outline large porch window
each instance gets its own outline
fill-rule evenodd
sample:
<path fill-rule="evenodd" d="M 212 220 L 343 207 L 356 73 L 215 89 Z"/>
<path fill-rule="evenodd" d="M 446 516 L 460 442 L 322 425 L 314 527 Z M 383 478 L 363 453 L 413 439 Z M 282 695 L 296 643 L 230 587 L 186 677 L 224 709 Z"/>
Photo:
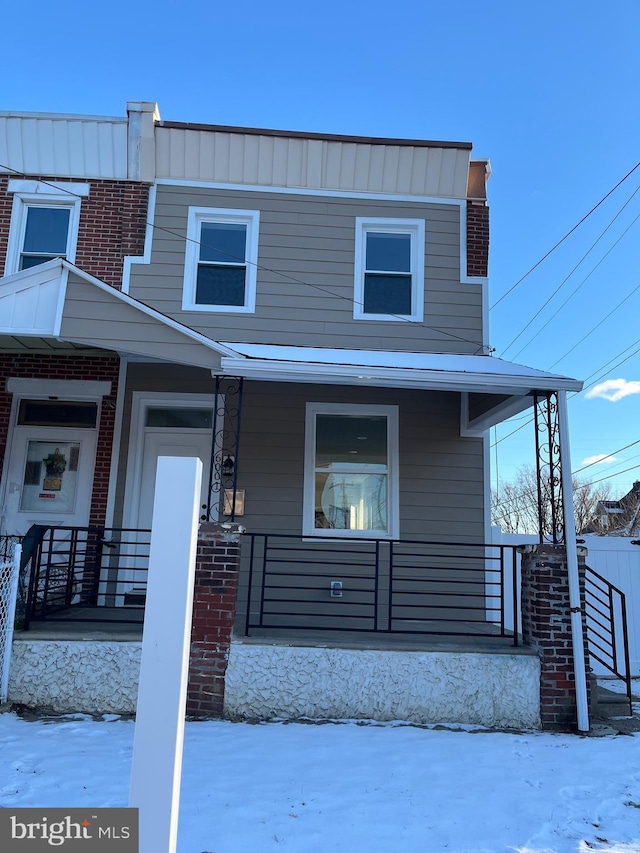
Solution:
<path fill-rule="evenodd" d="M 397 407 L 336 404 L 308 403 L 306 429 L 304 534 L 312 536 L 386 538 L 398 538 L 398 489 L 397 476 L 398 422 Z"/>

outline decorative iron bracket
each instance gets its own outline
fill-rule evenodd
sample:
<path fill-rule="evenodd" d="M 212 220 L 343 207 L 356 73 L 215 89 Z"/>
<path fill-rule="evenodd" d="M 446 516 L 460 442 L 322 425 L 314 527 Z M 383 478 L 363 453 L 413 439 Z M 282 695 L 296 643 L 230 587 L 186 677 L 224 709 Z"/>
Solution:
<path fill-rule="evenodd" d="M 213 413 L 211 459 L 209 474 L 208 499 L 205 519 L 211 521 L 226 520 L 234 522 L 236 518 L 240 428 L 241 422 L 243 391 L 243 377 L 215 376 L 215 397 Z"/>
<path fill-rule="evenodd" d="M 564 506 L 563 502 L 558 392 L 534 392 L 536 459 L 539 542 L 543 543 L 545 534 L 551 537 L 554 544 L 565 544 L 564 517 Z"/>

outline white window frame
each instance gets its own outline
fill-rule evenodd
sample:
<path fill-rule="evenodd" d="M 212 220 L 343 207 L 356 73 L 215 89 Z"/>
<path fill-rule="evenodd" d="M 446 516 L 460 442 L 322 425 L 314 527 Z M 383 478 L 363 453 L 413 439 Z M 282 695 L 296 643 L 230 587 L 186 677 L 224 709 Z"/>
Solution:
<path fill-rule="evenodd" d="M 259 228 L 259 211 L 197 207 L 190 207 L 188 213 L 182 309 L 186 311 L 237 313 L 255 313 Z M 197 270 L 200 259 L 201 224 L 208 222 L 226 224 L 246 224 L 245 281 L 245 300 L 243 306 L 206 304 L 196 303 Z"/>
<path fill-rule="evenodd" d="M 387 321 L 410 320 L 416 322 L 422 322 L 424 318 L 424 277 L 425 255 L 425 219 L 398 219 L 357 217 L 355 225 L 355 270 L 354 293 L 354 320 Z M 411 314 L 381 314 L 365 313 L 364 306 L 367 234 L 371 232 L 384 233 L 409 234 L 411 239 L 410 259 L 411 263 Z"/>
<path fill-rule="evenodd" d="M 19 271 L 20 259 L 24 242 L 28 210 L 36 206 L 70 210 L 69 224 L 65 257 L 70 262 L 75 263 L 80 216 L 81 200 L 89 195 L 90 184 L 80 183 L 45 184 L 36 180 L 9 180 L 8 193 L 14 194 L 9 235 L 4 273 L 5 277 Z"/>
<path fill-rule="evenodd" d="M 319 537 L 331 539 L 383 539 L 394 540 L 399 538 L 399 420 L 398 405 L 375 405 L 309 402 L 306 404 L 303 509 L 303 537 Z M 316 417 L 318 415 L 344 415 L 385 416 L 387 420 L 387 530 L 367 530 L 327 529 L 315 527 Z"/>

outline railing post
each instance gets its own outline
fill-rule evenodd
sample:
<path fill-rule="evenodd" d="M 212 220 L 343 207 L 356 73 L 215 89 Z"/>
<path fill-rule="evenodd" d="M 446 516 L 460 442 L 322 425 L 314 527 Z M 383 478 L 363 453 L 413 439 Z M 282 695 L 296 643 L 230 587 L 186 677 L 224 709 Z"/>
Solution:
<path fill-rule="evenodd" d="M 249 561 L 248 583 L 247 592 L 246 614 L 245 621 L 245 636 L 249 636 L 250 625 L 251 603 L 252 593 L 255 544 L 256 534 L 249 534 L 251 538 Z"/>
<path fill-rule="evenodd" d="M 378 632 L 378 611 L 379 589 L 379 569 L 380 547 L 380 540 L 376 540 L 375 545 L 375 558 L 374 581 L 374 631 Z"/>
<path fill-rule="evenodd" d="M 105 527 L 96 528 L 95 535 L 95 545 L 91 562 L 91 566 L 92 578 L 90 596 L 91 606 L 97 606 L 103 555 L 104 551 L 104 547 Z M 89 533 L 86 541 L 89 542 Z M 86 568 L 86 557 L 85 559 L 85 570 Z"/>
<path fill-rule="evenodd" d="M 504 546 L 500 545 L 499 550 L 500 555 L 499 560 L 500 569 L 499 573 L 500 589 L 500 635 L 501 637 L 505 636 L 505 577 L 504 554 Z"/>
<path fill-rule="evenodd" d="M 392 619 L 393 607 L 393 589 L 394 557 L 394 541 L 389 541 L 389 581 L 388 604 L 388 620 L 387 631 L 391 633 L 393 621 Z"/>
<path fill-rule="evenodd" d="M 625 679 L 626 691 L 629 704 L 629 712 L 632 716 L 632 701 L 631 680 L 630 657 L 629 649 L 628 630 L 626 606 L 626 595 L 620 591 L 622 624 L 623 641 L 625 664 Z M 612 626 L 615 634 L 615 625 Z"/>
<path fill-rule="evenodd" d="M 518 647 L 519 643 L 518 638 L 518 622 L 519 618 L 518 601 L 518 588 L 517 565 L 517 552 L 515 546 L 511 546 L 512 576 L 512 601 L 513 613 L 514 635 L 514 647 Z"/>
<path fill-rule="evenodd" d="M 266 583 L 268 544 L 269 536 L 265 533 L 264 538 L 261 585 L 259 620 L 259 627 L 263 627 L 264 601 Z"/>

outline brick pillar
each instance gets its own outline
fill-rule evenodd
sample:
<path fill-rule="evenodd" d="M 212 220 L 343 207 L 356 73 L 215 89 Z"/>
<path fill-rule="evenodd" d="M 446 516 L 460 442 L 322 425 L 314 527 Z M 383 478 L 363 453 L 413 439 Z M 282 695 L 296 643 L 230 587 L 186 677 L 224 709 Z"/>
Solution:
<path fill-rule="evenodd" d="M 197 549 L 189 677 L 187 695 L 187 714 L 198 716 L 222 716 L 225 676 L 235 614 L 239 571 L 241 526 L 236 524 L 205 523 L 200 526 Z"/>
<path fill-rule="evenodd" d="M 540 688 L 541 721 L 543 729 L 557 731 L 577 731 L 577 711 L 571 627 L 571 615 L 566 550 L 564 546 L 547 544 L 522 547 L 522 586 L 521 590 L 523 643 L 538 651 L 541 665 Z M 582 610 L 584 615 L 584 588 L 585 550 L 578 548 L 578 561 Z M 588 657 L 586 645 L 586 626 L 583 614 L 583 642 L 585 646 L 585 660 L 588 668 Z M 589 692 L 589 681 L 587 677 L 587 689 Z"/>

